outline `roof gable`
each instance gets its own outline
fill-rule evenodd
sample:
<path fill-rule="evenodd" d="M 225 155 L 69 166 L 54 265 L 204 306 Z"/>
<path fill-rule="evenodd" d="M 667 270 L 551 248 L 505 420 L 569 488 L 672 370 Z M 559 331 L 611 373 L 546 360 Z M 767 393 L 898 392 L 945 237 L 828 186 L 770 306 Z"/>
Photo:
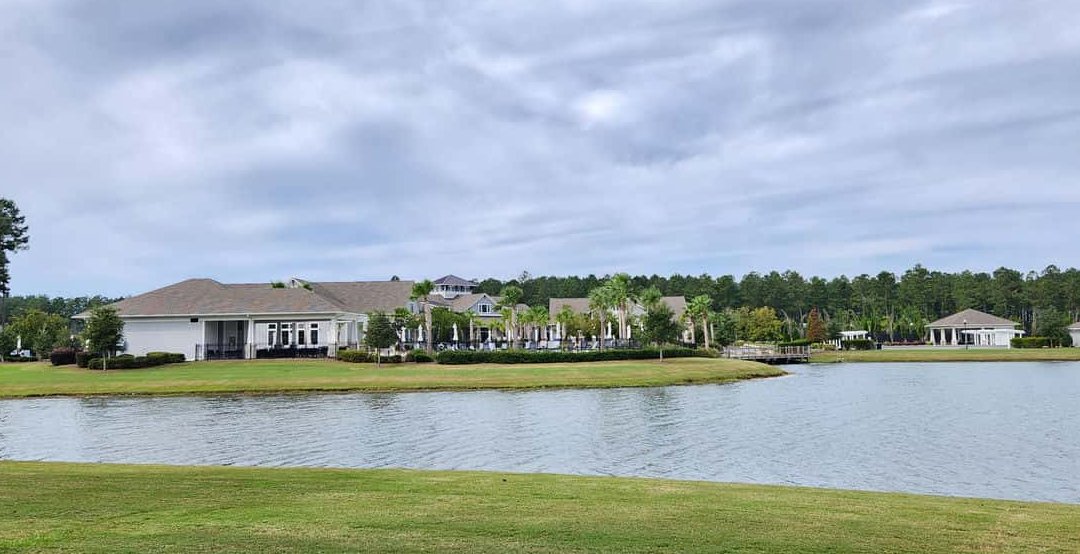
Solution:
<path fill-rule="evenodd" d="M 464 286 L 475 287 L 480 285 L 473 281 L 464 279 L 454 275 L 447 275 L 433 281 L 433 284 L 437 285 L 460 286 Z"/>
<path fill-rule="evenodd" d="M 374 311 L 388 311 L 405 306 L 413 284 L 407 281 L 324 283 L 308 283 L 311 287 L 276 287 L 270 284 L 223 284 L 212 279 L 190 279 L 111 304 L 120 316 L 133 317 L 160 316 L 191 316 L 302 313 L 368 313 Z M 87 312 L 75 317 L 88 317 Z"/>
<path fill-rule="evenodd" d="M 971 326 L 1002 327 L 1017 327 L 1019 324 L 1010 320 L 972 309 L 967 309 L 962 311 L 930 323 L 928 327 L 956 327 Z"/>

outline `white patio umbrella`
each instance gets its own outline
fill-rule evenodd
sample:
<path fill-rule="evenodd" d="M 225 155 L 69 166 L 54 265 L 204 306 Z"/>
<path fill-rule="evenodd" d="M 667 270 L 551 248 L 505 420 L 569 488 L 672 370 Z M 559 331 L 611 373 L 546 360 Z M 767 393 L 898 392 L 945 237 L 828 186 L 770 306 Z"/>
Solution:
<path fill-rule="evenodd" d="M 632 326 L 628 325 L 627 328 L 626 338 L 628 339 L 628 340 L 632 338 Z"/>
<path fill-rule="evenodd" d="M 16 352 L 22 352 L 22 342 L 21 335 L 20 335 L 18 336 L 17 337 L 17 343 Z"/>
<path fill-rule="evenodd" d="M 418 325 L 417 330 L 418 342 L 423 342 L 425 339 L 424 340 L 423 327 Z"/>
<path fill-rule="evenodd" d="M 459 334 L 458 327 L 456 323 L 454 323 L 452 329 L 453 330 L 452 337 L 452 341 L 456 343 L 457 342 L 459 341 Z"/>
<path fill-rule="evenodd" d="M 607 324 L 607 333 L 606 338 L 610 339 L 613 338 L 612 330 L 612 326 L 610 321 L 608 321 Z"/>

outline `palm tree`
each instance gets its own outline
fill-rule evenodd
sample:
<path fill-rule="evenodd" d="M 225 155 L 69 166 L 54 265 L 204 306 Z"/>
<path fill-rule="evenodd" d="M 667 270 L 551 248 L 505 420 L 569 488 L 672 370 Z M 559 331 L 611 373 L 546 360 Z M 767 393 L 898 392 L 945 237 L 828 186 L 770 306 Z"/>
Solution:
<path fill-rule="evenodd" d="M 463 314 L 468 323 L 469 329 L 469 339 L 468 343 L 472 345 L 475 341 L 476 336 L 475 333 L 475 325 L 478 319 L 478 314 L 470 309 L 464 312 Z"/>
<path fill-rule="evenodd" d="M 504 305 L 500 310 L 500 320 L 503 325 L 506 339 L 509 347 L 512 336 L 512 326 L 514 325 L 515 317 L 513 308 Z"/>
<path fill-rule="evenodd" d="M 537 333 L 536 330 L 545 328 L 548 323 L 550 318 L 547 308 L 540 306 L 533 306 L 528 309 L 523 316 L 532 328 L 532 335 L 535 335 L 538 343 L 540 339 L 540 333 Z"/>
<path fill-rule="evenodd" d="M 576 315 L 573 309 L 567 305 L 563 305 L 555 317 L 556 321 L 562 327 L 562 333 L 560 336 L 560 344 L 565 341 L 571 332 L 570 330 L 571 326 L 575 324 L 576 319 Z"/>
<path fill-rule="evenodd" d="M 617 311 L 619 327 L 619 331 L 618 335 L 619 339 L 625 339 L 628 315 L 630 302 L 634 299 L 633 287 L 631 279 L 629 275 L 625 273 L 618 273 L 611 277 L 607 284 L 610 291 L 612 304 Z"/>
<path fill-rule="evenodd" d="M 705 348 L 710 349 L 709 316 L 711 305 L 711 298 L 707 295 L 699 295 L 690 300 L 687 306 L 687 312 L 692 322 L 696 319 L 702 321 L 702 330 Z M 695 328 L 692 324 L 691 329 Z"/>
<path fill-rule="evenodd" d="M 510 321 L 513 332 L 510 338 L 513 342 L 513 348 L 517 349 L 517 306 L 524 294 L 523 290 L 519 287 L 514 285 L 508 285 L 503 288 L 500 293 L 502 306 L 510 308 Z"/>
<path fill-rule="evenodd" d="M 415 283 L 412 288 L 410 299 L 418 303 L 420 309 L 424 315 L 426 350 L 430 355 L 433 351 L 432 320 L 430 305 L 428 298 L 434 289 L 433 282 L 425 278 L 425 280 Z"/>
<path fill-rule="evenodd" d="M 603 351 L 604 343 L 604 333 L 609 312 L 614 306 L 614 296 L 608 284 L 604 284 L 590 291 L 589 296 L 589 306 L 592 311 L 598 315 L 600 322 L 600 338 L 599 349 Z"/>

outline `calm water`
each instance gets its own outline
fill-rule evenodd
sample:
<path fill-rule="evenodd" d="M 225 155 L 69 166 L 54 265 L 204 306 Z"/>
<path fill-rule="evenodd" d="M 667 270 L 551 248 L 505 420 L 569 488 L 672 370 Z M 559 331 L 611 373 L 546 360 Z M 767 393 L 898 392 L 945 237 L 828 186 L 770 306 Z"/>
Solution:
<path fill-rule="evenodd" d="M 817 486 L 1080 503 L 1080 363 L 982 364 L 897 364 L 800 366 L 791 377 L 726 385 L 644 389 L 328 395 L 266 397 L 40 399 L 0 401 L 0 458 L 24 460 L 286 466 L 400 467 L 435 469 L 471 469 L 658 477 Z"/>

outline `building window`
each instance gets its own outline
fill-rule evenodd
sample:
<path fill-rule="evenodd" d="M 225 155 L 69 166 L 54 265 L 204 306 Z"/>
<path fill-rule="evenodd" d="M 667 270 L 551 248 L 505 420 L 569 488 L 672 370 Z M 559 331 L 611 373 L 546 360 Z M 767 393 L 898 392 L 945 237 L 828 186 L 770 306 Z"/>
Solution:
<path fill-rule="evenodd" d="M 309 336 L 311 345 L 316 347 L 319 343 L 319 331 L 317 323 L 313 323 L 308 327 L 310 327 Z"/>
<path fill-rule="evenodd" d="M 275 323 L 268 324 L 267 345 L 272 346 L 276 345 L 277 331 L 277 324 Z"/>
<path fill-rule="evenodd" d="M 483 303 L 478 305 L 479 314 L 480 313 L 490 313 L 491 311 L 491 306 L 492 305 Z"/>
<path fill-rule="evenodd" d="M 281 327 L 281 344 L 287 346 L 292 346 L 292 335 L 293 323 L 282 323 L 280 327 Z"/>

